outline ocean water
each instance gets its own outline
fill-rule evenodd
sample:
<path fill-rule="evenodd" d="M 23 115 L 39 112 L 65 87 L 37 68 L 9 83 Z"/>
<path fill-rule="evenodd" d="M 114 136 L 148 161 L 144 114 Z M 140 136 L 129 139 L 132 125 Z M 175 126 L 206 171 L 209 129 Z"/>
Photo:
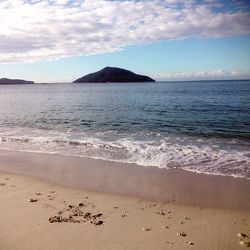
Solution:
<path fill-rule="evenodd" d="M 138 164 L 144 166 L 153 166 L 161 168 L 180 168 L 185 170 L 211 174 L 250 178 L 250 81 L 198 81 L 194 82 L 131 83 L 83 84 L 48 84 L 0 86 L 0 148 L 5 149 L 36 152 L 43 152 L 62 155 L 87 157 Z"/>

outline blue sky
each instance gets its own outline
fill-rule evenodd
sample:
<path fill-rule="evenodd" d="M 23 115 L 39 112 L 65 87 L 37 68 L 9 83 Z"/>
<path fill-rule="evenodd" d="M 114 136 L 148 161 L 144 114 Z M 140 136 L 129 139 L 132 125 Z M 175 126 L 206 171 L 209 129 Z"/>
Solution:
<path fill-rule="evenodd" d="M 41 82 L 70 82 L 88 73 L 96 71 L 106 66 L 113 66 L 125 68 L 141 74 L 146 74 L 158 80 L 189 80 L 230 79 L 250 79 L 250 24 L 249 5 L 248 1 L 192 0 L 139 0 L 135 1 L 79 0 L 1 0 L 0 5 L 0 19 L 2 26 L 0 32 L 0 77 L 19 78 Z"/>

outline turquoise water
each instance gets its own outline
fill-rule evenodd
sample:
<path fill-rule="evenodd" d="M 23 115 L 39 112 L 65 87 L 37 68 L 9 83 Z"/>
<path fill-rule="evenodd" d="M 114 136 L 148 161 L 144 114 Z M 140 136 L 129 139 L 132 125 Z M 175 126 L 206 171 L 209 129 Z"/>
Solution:
<path fill-rule="evenodd" d="M 250 81 L 213 81 L 209 82 L 181 82 L 147 83 L 73 84 L 48 84 L 0 86 L 0 148 L 27 151 L 43 152 L 74 156 L 81 156 L 139 164 L 145 166 L 154 166 L 162 168 L 180 168 L 192 171 L 233 176 L 250 177 L 249 127 L 250 123 Z"/>

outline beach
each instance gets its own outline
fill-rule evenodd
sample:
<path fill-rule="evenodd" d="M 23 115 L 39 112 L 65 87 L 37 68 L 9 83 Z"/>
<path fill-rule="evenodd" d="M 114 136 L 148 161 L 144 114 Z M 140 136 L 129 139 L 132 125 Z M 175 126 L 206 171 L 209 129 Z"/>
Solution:
<path fill-rule="evenodd" d="M 250 56 L 250 1 L 198 0 L 0 0 L 1 25 L 0 34 L 0 250 L 190 250 L 238 250 L 250 248 Z"/>
<path fill-rule="evenodd" d="M 149 249 L 244 249 L 249 241 L 249 179 L 199 174 L 184 171 L 150 168 L 127 164 L 77 157 L 68 157 L 57 155 L 1 150 L 0 177 L 0 249 Z"/>
<path fill-rule="evenodd" d="M 250 215 L 249 126 L 249 104 L 247 100 L 249 88 L 249 81 L 195 81 L 191 82 L 124 83 L 48 84 L 36 84 L 21 86 L 2 86 L 0 95 L 0 250 L 33 249 L 101 250 L 132 249 L 136 250 L 183 249 L 213 250 L 218 249 L 233 250 L 248 247 L 250 239 L 249 222 Z"/>

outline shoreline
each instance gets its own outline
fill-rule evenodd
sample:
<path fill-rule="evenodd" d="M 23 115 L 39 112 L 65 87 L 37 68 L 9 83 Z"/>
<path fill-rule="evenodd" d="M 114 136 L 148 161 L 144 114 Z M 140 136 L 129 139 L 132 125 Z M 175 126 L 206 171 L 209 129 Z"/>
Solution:
<path fill-rule="evenodd" d="M 243 180 L 227 177 L 208 176 L 200 174 L 193 174 L 186 171 L 171 171 L 120 164 L 98 160 L 67 157 L 34 153 L 17 152 L 0 150 L 0 249 L 12 250 L 16 249 L 25 250 L 39 249 L 44 250 L 50 249 L 57 250 L 66 249 L 73 250 L 92 250 L 101 249 L 105 250 L 128 249 L 136 250 L 153 249 L 181 249 L 212 250 L 216 249 L 239 250 L 250 244 L 249 220 L 250 216 L 248 194 L 249 180 Z"/>
<path fill-rule="evenodd" d="M 96 157 L 92 157 L 75 155 L 67 155 L 51 152 L 53 153 L 48 152 L 27 150 L 20 150 L 10 149 L 0 148 L 0 151 L 9 151 L 14 152 L 38 154 L 52 155 L 61 157 L 78 158 L 88 159 L 100 161 L 116 163 L 117 164 L 131 165 L 144 168 L 152 168 L 162 170 L 160 169 L 167 170 L 172 170 L 174 169 L 186 172 L 190 172 L 190 173 L 206 175 L 217 176 L 226 177 L 243 179 L 250 180 L 250 178 L 244 177 L 245 176 L 233 175 L 226 175 L 221 173 L 215 172 L 200 172 L 202 171 L 188 169 L 175 167 L 173 168 L 168 168 L 156 166 L 143 165 L 137 164 L 139 163 L 128 162 L 117 160 L 104 159 Z"/>
<path fill-rule="evenodd" d="M 163 169 L 152 167 L 143 167 L 135 164 L 131 164 L 80 157 L 76 157 L 39 153 L 24 152 L 5 150 L 0 150 L 0 156 L 1 160 L 0 167 L 0 171 L 4 172 L 37 177 L 43 180 L 66 187 L 131 197 L 142 199 L 144 200 L 202 207 L 223 208 L 241 210 L 249 210 L 250 206 L 250 202 L 249 197 L 246 191 L 250 189 L 250 182 L 248 179 L 223 176 L 210 175 L 175 169 Z"/>

